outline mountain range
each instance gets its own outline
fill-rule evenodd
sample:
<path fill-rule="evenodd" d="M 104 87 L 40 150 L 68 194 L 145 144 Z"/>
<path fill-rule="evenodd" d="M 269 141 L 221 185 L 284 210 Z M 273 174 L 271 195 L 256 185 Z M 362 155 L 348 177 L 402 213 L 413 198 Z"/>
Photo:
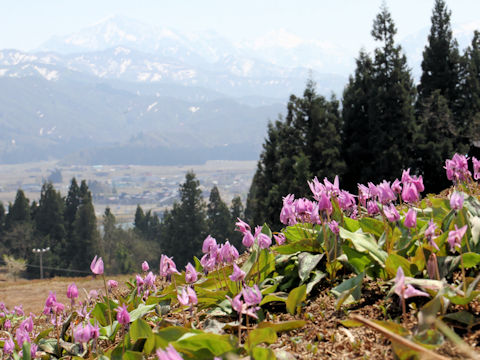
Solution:
<path fill-rule="evenodd" d="M 128 18 L 112 16 L 70 35 L 53 37 L 33 51 L 26 52 L 13 49 L 0 50 L 0 163 L 61 159 L 67 163 L 89 163 L 192 164 L 211 159 L 257 159 L 265 135 L 267 122 L 285 112 L 285 105 L 290 94 L 301 94 L 309 76 L 316 80 L 318 93 L 328 96 L 333 93 L 340 95 L 354 64 L 352 51 L 337 45 L 302 39 L 283 30 L 271 33 L 250 42 L 235 44 L 214 32 L 186 34 L 170 29 L 150 26 Z M 404 46 L 407 51 L 416 54 L 414 61 L 418 61 L 418 49 L 423 49 L 427 35 L 405 38 Z M 465 30 L 459 42 L 466 42 L 469 32 Z"/>

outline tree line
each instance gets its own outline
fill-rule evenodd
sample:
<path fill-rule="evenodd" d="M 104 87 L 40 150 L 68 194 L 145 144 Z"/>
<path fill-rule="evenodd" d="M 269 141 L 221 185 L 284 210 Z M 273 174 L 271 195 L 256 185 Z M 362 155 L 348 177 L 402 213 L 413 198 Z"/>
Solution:
<path fill-rule="evenodd" d="M 309 79 L 302 97 L 291 95 L 287 107 L 287 114 L 269 125 L 266 139 L 249 192 L 246 207 L 246 219 L 257 224 L 266 222 L 279 229 L 280 225 L 278 214 L 282 206 L 282 197 L 290 193 L 297 197 L 308 196 L 305 181 L 316 176 L 320 179 L 340 176 L 342 187 L 356 193 L 357 183 L 392 181 L 399 176 L 402 169 L 410 168 L 412 172 L 423 176 L 426 192 L 438 192 L 449 186 L 443 170 L 444 160 L 457 152 L 478 156 L 480 141 L 480 33 L 475 30 L 471 44 L 461 55 L 452 32 L 450 21 L 451 14 L 444 0 L 436 0 L 432 12 L 430 33 L 423 53 L 422 72 L 419 84 L 415 85 L 403 50 L 395 41 L 396 28 L 391 15 L 384 3 L 374 21 L 371 35 L 378 45 L 371 55 L 362 48 L 356 61 L 356 68 L 345 87 L 341 101 L 332 96 L 328 99 L 315 93 L 315 83 Z"/>
<path fill-rule="evenodd" d="M 137 206 L 133 228 L 125 229 L 118 223 L 110 208 L 106 208 L 101 220 L 97 221 L 92 200 L 92 195 L 84 179 L 79 186 L 75 178 L 72 179 L 67 196 L 63 197 L 49 181 L 43 184 L 38 202 L 29 200 L 22 189 L 18 189 L 14 202 L 9 204 L 7 209 L 0 201 L 0 253 L 27 260 L 27 277 L 37 277 L 39 261 L 32 249 L 50 249 L 42 255 L 46 276 L 68 276 L 87 274 L 91 260 L 96 255 L 102 256 L 110 273 L 131 273 L 138 270 L 139 259 L 145 260 L 152 264 L 157 264 L 162 252 L 174 257 L 178 264 L 184 264 L 197 254 L 205 237 L 210 234 L 222 242 L 229 240 L 238 247 L 241 243 L 241 236 L 233 231 L 236 218 L 243 216 L 243 205 L 239 196 L 233 198 L 230 208 L 222 200 L 217 186 L 212 187 L 208 204 L 203 200 L 200 185 L 193 172 L 188 172 L 185 181 L 179 188 L 180 201 L 175 203 L 172 209 L 165 212 L 161 218 L 150 210 L 145 212 L 140 205 Z"/>

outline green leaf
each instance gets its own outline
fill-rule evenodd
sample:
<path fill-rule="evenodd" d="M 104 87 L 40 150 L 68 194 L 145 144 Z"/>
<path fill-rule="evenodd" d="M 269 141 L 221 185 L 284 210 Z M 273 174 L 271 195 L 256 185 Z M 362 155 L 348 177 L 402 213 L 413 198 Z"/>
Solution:
<path fill-rule="evenodd" d="M 123 353 L 122 360 L 142 360 L 144 357 L 143 353 L 129 350 L 127 350 Z"/>
<path fill-rule="evenodd" d="M 270 327 L 266 327 L 264 328 L 258 328 L 250 332 L 248 338 L 248 345 L 250 349 L 257 345 L 262 343 L 271 344 L 275 343 L 277 341 L 277 337 L 276 333 L 274 329 Z"/>
<path fill-rule="evenodd" d="M 275 354 L 272 349 L 260 347 L 254 347 L 251 351 L 251 358 L 257 360 L 275 360 L 276 358 Z"/>
<path fill-rule="evenodd" d="M 251 254 L 248 258 L 244 263 L 241 269 L 246 273 L 244 274 L 249 274 L 252 269 L 252 268 L 256 261 L 257 257 L 257 250 L 253 250 Z"/>
<path fill-rule="evenodd" d="M 363 323 L 351 319 L 347 319 L 347 320 L 340 321 L 340 322 L 344 327 L 351 328 L 359 327 L 363 326 Z"/>
<path fill-rule="evenodd" d="M 145 321 L 140 318 L 136 320 L 130 325 L 129 333 L 131 338 L 134 342 L 138 340 L 139 339 L 145 339 L 149 338 L 152 334 L 152 330 L 149 324 Z"/>
<path fill-rule="evenodd" d="M 373 218 L 369 217 L 364 217 L 359 220 L 359 224 L 363 232 L 373 234 L 378 240 L 384 231 L 384 224 L 383 222 Z"/>
<path fill-rule="evenodd" d="M 35 341 L 37 344 L 39 340 L 42 339 L 47 338 L 52 330 L 54 329 L 52 328 L 48 328 L 39 333 L 35 339 Z"/>
<path fill-rule="evenodd" d="M 319 254 L 315 255 L 307 252 L 303 252 L 298 255 L 298 273 L 302 284 L 309 278 L 311 271 L 315 268 L 322 258 L 324 254 Z"/>
<path fill-rule="evenodd" d="M 292 315 L 294 315 L 297 311 L 301 305 L 301 304 L 306 298 L 306 285 L 302 285 L 290 291 L 290 292 L 287 299 L 286 306 L 288 312 Z"/>
<path fill-rule="evenodd" d="M 197 351 L 203 349 L 207 349 L 212 355 L 218 356 L 224 353 L 235 350 L 235 348 L 228 335 L 204 334 L 194 334 L 191 336 L 184 336 L 175 342 L 175 348 L 178 350 Z"/>
<path fill-rule="evenodd" d="M 464 267 L 467 269 L 474 267 L 480 263 L 480 254 L 471 252 L 467 252 L 462 255 L 463 259 Z"/>
<path fill-rule="evenodd" d="M 330 291 L 337 297 L 336 306 L 337 311 L 344 303 L 347 305 L 354 302 L 359 300 L 361 296 L 361 288 L 363 280 L 365 274 L 363 271 L 362 273 L 341 283 Z"/>
<path fill-rule="evenodd" d="M 411 263 L 405 258 L 395 253 L 390 253 L 387 258 L 385 264 L 385 269 L 387 272 L 392 278 L 395 277 L 398 269 L 400 266 L 403 270 L 405 275 L 410 277 L 413 275 L 412 274 L 410 270 Z"/>
<path fill-rule="evenodd" d="M 132 322 L 142 317 L 155 308 L 156 304 L 146 305 L 145 306 L 142 302 L 136 309 L 131 312 L 130 313 L 130 321 Z"/>
<path fill-rule="evenodd" d="M 308 295 L 312 290 L 316 284 L 318 284 L 325 276 L 326 278 L 326 274 L 319 270 L 314 270 L 312 279 L 307 283 L 307 287 L 306 291 Z"/>
<path fill-rule="evenodd" d="M 31 344 L 27 341 L 26 340 L 23 344 L 22 349 L 23 353 L 22 360 L 31 360 Z"/>
<path fill-rule="evenodd" d="M 480 320 L 474 316 L 474 315 L 467 311 L 463 310 L 454 313 L 450 313 L 443 316 L 442 319 L 446 319 L 455 321 L 463 324 L 469 327 L 476 325 L 480 323 Z"/>
<path fill-rule="evenodd" d="M 265 222 L 262 227 L 261 233 L 262 233 L 266 235 L 271 238 L 272 238 L 272 233 L 269 227 Z"/>
<path fill-rule="evenodd" d="M 387 253 L 380 248 L 375 240 L 371 235 L 359 232 L 353 233 L 341 227 L 340 228 L 340 237 L 345 240 L 350 240 L 357 251 L 367 253 L 376 261 L 382 266 L 384 266 L 387 257 Z"/>
<path fill-rule="evenodd" d="M 306 321 L 300 320 L 290 320 L 292 321 L 287 321 L 278 323 L 274 323 L 268 322 L 265 321 L 258 324 L 257 328 L 261 329 L 264 328 L 271 328 L 276 332 L 290 331 L 296 329 L 300 328 L 306 325 Z"/>
<path fill-rule="evenodd" d="M 347 230 L 353 232 L 355 232 L 361 228 L 358 220 L 352 219 L 348 217 L 344 217 L 344 225 L 343 227 Z"/>
<path fill-rule="evenodd" d="M 260 306 L 267 303 L 272 302 L 278 301 L 281 302 L 286 302 L 288 297 L 288 294 L 284 292 L 275 292 L 277 293 L 272 293 L 267 295 L 264 297 L 263 298 L 260 304 Z"/>
<path fill-rule="evenodd" d="M 362 252 L 358 251 L 351 247 L 347 244 L 342 246 L 343 253 L 344 252 L 348 259 L 348 265 L 352 266 L 355 272 L 358 274 L 362 273 L 366 268 L 370 267 L 373 263 L 373 259 L 368 255 Z"/>
<path fill-rule="evenodd" d="M 273 253 L 267 249 L 265 249 L 260 251 L 260 256 L 259 254 L 258 262 L 260 274 L 260 282 L 262 281 L 275 270 L 275 257 Z"/>
<path fill-rule="evenodd" d="M 305 239 L 282 245 L 275 248 L 275 251 L 280 254 L 293 254 L 299 252 L 313 252 L 317 253 L 320 252 L 320 245 L 317 239 Z"/>
<path fill-rule="evenodd" d="M 91 317 L 95 318 L 99 323 L 102 326 L 106 326 L 108 323 L 108 308 L 106 304 L 98 302 L 95 306 L 93 310 L 91 312 Z"/>

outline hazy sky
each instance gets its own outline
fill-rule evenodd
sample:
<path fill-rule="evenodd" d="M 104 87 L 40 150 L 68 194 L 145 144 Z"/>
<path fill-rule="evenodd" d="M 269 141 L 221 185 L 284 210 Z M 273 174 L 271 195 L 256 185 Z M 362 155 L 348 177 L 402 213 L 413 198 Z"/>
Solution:
<path fill-rule="evenodd" d="M 0 48 L 15 48 L 23 50 L 32 50 L 53 35 L 64 35 L 75 32 L 84 27 L 110 15 L 124 15 L 151 24 L 173 28 L 185 32 L 213 29 L 231 40 L 237 41 L 256 38 L 273 30 L 284 29 L 301 37 L 339 44 L 357 50 L 363 45 L 368 45 L 371 40 L 370 33 L 372 22 L 381 4 L 381 0 L 255 0 L 136 0 L 83 0 L 79 1 L 61 0 L 4 0 L 0 14 Z M 387 4 L 392 14 L 398 29 L 399 38 L 416 32 L 425 27 L 429 27 L 433 0 L 389 0 Z M 452 11 L 452 23 L 461 23 L 480 22 L 480 0 L 451 0 L 446 3 Z"/>

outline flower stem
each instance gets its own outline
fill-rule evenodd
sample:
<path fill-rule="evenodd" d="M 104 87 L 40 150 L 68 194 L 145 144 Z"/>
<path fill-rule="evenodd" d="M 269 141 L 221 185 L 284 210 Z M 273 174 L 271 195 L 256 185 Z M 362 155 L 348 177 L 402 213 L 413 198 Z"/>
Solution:
<path fill-rule="evenodd" d="M 106 281 L 105 276 L 103 273 L 102 276 L 106 293 L 107 300 L 108 306 L 109 321 L 109 325 L 111 326 L 113 322 L 112 321 L 111 306 L 110 302 L 108 289 Z"/>

